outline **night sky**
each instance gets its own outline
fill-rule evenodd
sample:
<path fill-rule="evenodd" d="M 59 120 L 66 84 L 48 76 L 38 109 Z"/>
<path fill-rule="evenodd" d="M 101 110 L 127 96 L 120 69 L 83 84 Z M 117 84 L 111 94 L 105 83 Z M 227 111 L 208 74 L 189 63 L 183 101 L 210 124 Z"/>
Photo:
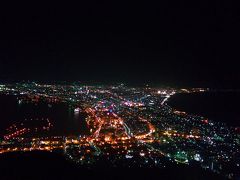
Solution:
<path fill-rule="evenodd" d="M 238 64 L 240 36 L 239 15 L 230 0 L 224 3 L 199 3 L 191 4 L 180 1 L 176 3 L 159 2 L 154 4 L 149 2 L 130 4 L 89 1 L 81 4 L 43 5 L 38 4 L 25 6 L 23 4 L 12 6 L 2 6 L 0 14 L 0 81 L 9 80 L 19 80 L 56 81 L 62 80 L 69 81 L 95 82 L 106 83 L 126 82 L 132 84 L 140 84 L 147 83 L 160 85 L 183 86 L 240 87 L 240 72 Z"/>

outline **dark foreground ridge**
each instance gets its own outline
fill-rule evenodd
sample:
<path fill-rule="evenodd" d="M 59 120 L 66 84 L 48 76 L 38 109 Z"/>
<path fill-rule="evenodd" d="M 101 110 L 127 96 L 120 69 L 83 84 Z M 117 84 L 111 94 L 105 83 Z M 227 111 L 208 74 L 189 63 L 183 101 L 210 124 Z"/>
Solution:
<path fill-rule="evenodd" d="M 103 162 L 97 167 L 90 169 L 80 166 L 66 160 L 62 155 L 56 153 L 42 152 L 37 151 L 33 152 L 21 153 L 18 152 L 3 154 L 0 157 L 0 179 L 67 179 L 95 179 L 122 179 L 126 180 L 131 179 L 136 179 L 140 180 L 145 179 L 151 180 L 152 179 L 215 179 L 222 179 L 222 177 L 207 171 L 201 169 L 196 167 L 180 166 L 174 166 L 167 168 L 163 169 L 151 168 L 115 168 L 107 167 Z"/>

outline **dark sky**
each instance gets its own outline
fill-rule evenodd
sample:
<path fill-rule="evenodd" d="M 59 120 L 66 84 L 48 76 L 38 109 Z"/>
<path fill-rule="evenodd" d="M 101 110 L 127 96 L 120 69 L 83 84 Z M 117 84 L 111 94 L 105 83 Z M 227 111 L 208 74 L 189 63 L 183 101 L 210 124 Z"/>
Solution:
<path fill-rule="evenodd" d="M 1 6 L 0 35 L 0 80 L 38 80 L 42 81 L 63 80 L 71 81 L 76 80 L 87 82 L 111 82 L 150 83 L 163 85 L 190 86 L 235 87 L 240 87 L 240 73 L 238 65 L 239 57 L 239 31 L 240 33 L 238 12 L 230 1 L 223 3 L 199 3 L 191 4 L 180 1 L 176 3 L 165 2 L 157 3 L 147 3 L 123 4 L 119 3 L 87 1 L 89 3 L 75 4 L 64 4 L 60 7 L 55 4 L 43 6 L 39 4 L 24 6 L 23 4 L 12 6 Z"/>

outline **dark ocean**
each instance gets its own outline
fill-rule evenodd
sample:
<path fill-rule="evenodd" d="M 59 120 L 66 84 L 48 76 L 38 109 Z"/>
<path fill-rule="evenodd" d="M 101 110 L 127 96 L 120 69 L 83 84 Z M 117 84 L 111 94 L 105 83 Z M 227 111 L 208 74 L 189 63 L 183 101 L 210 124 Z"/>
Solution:
<path fill-rule="evenodd" d="M 239 116 L 240 108 L 240 92 L 207 92 L 203 93 L 181 94 L 177 94 L 170 98 L 168 102 L 167 103 L 172 107 L 178 110 L 184 111 L 189 113 L 192 114 L 200 115 L 213 120 L 223 122 L 230 126 L 240 126 L 240 114 Z"/>
<path fill-rule="evenodd" d="M 52 104 L 52 107 L 49 107 L 47 103 L 41 102 L 37 104 L 29 103 L 28 104 L 24 103 L 19 104 L 16 96 L 12 96 L 0 95 L 0 134 L 4 133 L 6 128 L 10 126 L 16 122 L 21 122 L 25 119 L 37 119 L 46 118 L 50 119 L 50 120 L 53 125 L 53 127 L 50 133 L 52 135 L 82 135 L 86 134 L 88 130 L 86 126 L 85 115 L 81 113 L 74 113 L 74 109 L 68 106 L 66 103 Z"/>

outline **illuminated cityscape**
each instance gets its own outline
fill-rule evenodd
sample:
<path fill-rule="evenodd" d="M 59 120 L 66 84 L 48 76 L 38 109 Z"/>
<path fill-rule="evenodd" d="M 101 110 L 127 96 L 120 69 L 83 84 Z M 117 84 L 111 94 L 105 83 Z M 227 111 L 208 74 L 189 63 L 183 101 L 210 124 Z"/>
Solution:
<path fill-rule="evenodd" d="M 232 178 L 236 176 L 240 171 L 240 129 L 235 127 L 230 127 L 223 123 L 219 122 L 215 122 L 207 118 L 174 109 L 168 105 L 168 99 L 172 96 L 179 93 L 200 93 L 210 91 L 210 89 L 204 88 L 190 88 L 186 89 L 143 87 L 129 87 L 123 84 L 115 85 L 105 85 L 85 86 L 78 83 L 66 84 L 43 84 L 32 82 L 20 83 L 4 84 L 0 85 L 0 94 L 16 98 L 19 104 L 33 104 L 46 103 L 49 109 L 55 104 L 63 103 L 68 105 L 74 115 L 83 114 L 85 118 L 80 120 L 85 122 L 87 126 L 87 133 L 79 135 L 55 134 L 52 131 L 56 122 L 52 122 L 50 118 L 32 119 L 26 119 L 21 122 L 10 124 L 1 138 L 0 145 L 0 153 L 38 151 L 47 151 L 63 154 L 66 159 L 80 166 L 90 167 L 96 167 L 100 162 L 105 161 L 112 167 L 123 167 L 130 168 L 137 167 L 158 168 L 162 169 L 172 164 L 184 164 L 190 166 L 194 164 L 204 169 L 208 170 L 225 177 Z"/>
<path fill-rule="evenodd" d="M 161 1 L 79 1 L 75 4 L 64 1 L 41 3 L 37 1 L 13 3 L 9 1 L 4 1 L 0 13 L 0 180 L 46 180 L 76 179 L 87 180 L 148 180 L 171 179 L 177 180 L 240 179 L 240 122 L 239 113 L 240 91 L 239 51 L 240 33 L 239 7 L 230 1 L 174 1 Z"/>

